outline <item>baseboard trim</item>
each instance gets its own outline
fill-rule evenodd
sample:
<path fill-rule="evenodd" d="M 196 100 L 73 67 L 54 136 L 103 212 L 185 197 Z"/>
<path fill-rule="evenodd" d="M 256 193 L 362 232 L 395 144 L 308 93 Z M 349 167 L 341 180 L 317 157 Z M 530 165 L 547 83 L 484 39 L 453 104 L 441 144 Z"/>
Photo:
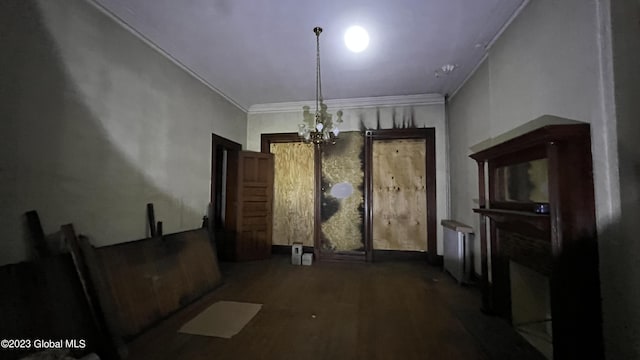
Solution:
<path fill-rule="evenodd" d="M 428 252 L 399 250 L 373 250 L 373 262 L 382 261 L 423 261 L 435 266 L 443 266 L 443 256 L 441 255 L 430 257 Z M 333 254 L 322 254 L 320 259 L 315 260 L 330 261 L 351 261 L 360 262 L 365 260 L 361 253 L 356 254 L 348 253 L 337 253 Z M 272 254 L 283 254 L 290 255 L 292 251 L 291 249 L 291 245 L 272 245 Z M 303 253 L 314 253 L 314 247 L 310 246 L 303 246 Z"/>
<path fill-rule="evenodd" d="M 373 262 L 384 261 L 428 261 L 428 253 L 420 251 L 391 250 L 373 250 Z"/>
<path fill-rule="evenodd" d="M 361 263 L 366 262 L 366 253 L 363 251 L 345 251 L 347 252 L 324 253 L 319 254 L 319 261 L 330 262 L 352 262 Z"/>
<path fill-rule="evenodd" d="M 291 247 L 293 246 L 289 245 L 272 245 L 272 254 L 289 254 L 289 256 L 292 252 Z M 303 253 L 313 253 L 315 249 L 311 246 L 303 246 Z"/>

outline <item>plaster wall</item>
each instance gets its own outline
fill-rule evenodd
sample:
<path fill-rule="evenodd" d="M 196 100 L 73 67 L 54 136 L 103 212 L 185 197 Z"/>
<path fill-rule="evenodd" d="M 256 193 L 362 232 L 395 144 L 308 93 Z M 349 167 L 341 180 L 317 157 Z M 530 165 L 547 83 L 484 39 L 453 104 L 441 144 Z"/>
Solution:
<path fill-rule="evenodd" d="M 640 1 L 610 1 L 611 29 L 614 79 L 615 83 L 614 90 L 620 189 L 620 215 L 602 232 L 600 244 L 600 265 L 602 282 L 604 327 L 607 354 L 609 359 L 625 359 L 640 358 L 640 310 L 637 305 L 640 301 L 640 244 L 637 227 L 640 210 L 640 148 L 637 143 L 640 132 L 640 105 L 638 101 L 640 94 L 640 5 Z"/>
<path fill-rule="evenodd" d="M 611 2 L 607 0 L 580 1 L 576 0 L 560 1 L 538 0 L 530 2 L 490 49 L 484 62 L 451 100 L 448 126 L 451 142 L 451 189 L 452 217 L 478 228 L 478 218 L 470 209 L 477 206 L 477 170 L 474 162 L 468 157 L 474 144 L 508 131 L 546 114 L 590 123 L 599 248 L 606 358 L 637 358 L 639 353 L 639 338 L 640 318 L 634 305 L 640 301 L 637 285 L 639 278 L 637 232 L 633 231 L 630 218 L 638 214 L 638 153 L 634 144 L 639 133 L 637 97 L 638 91 L 639 36 L 638 1 Z M 476 245 L 475 258 L 479 260 L 479 250 Z M 475 271 L 479 272 L 479 261 Z"/>
<path fill-rule="evenodd" d="M 85 234 L 98 246 L 133 240 L 146 236 L 146 203 L 154 203 L 157 220 L 162 221 L 166 233 L 199 227 L 209 201 L 211 132 L 241 143 L 246 141 L 246 113 L 223 98 L 117 21 L 87 1 L 77 0 L 54 1 L 10 0 L 0 2 L 0 31 L 2 35 L 0 63 L 0 188 L 0 264 L 17 262 L 31 257 L 22 215 L 33 208 L 39 212 L 45 233 L 55 233 L 62 224 L 73 223 L 78 233 Z"/>

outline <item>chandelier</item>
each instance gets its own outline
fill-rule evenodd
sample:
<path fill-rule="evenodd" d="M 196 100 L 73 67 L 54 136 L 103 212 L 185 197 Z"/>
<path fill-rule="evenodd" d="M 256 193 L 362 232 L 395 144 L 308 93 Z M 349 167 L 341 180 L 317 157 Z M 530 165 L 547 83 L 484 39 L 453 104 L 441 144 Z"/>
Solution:
<path fill-rule="evenodd" d="M 323 100 L 321 81 L 319 36 L 322 31 L 321 27 L 316 27 L 312 30 L 316 35 L 317 64 L 316 69 L 316 86 L 315 113 L 312 114 L 309 106 L 303 106 L 303 123 L 298 125 L 298 135 L 306 142 L 315 144 L 319 146 L 325 143 L 330 143 L 334 145 L 340 131 L 336 125 L 342 122 L 342 110 L 336 112 L 337 117 L 334 124 L 332 119 L 332 115 L 327 112 L 327 107 Z"/>

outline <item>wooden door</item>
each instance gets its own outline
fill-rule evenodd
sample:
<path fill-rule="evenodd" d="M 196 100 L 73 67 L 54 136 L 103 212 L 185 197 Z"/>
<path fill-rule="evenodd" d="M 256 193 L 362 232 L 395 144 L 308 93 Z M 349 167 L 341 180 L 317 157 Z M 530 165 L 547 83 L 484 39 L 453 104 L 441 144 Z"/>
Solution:
<path fill-rule="evenodd" d="M 235 233 L 235 259 L 240 261 L 264 259 L 270 257 L 272 241 L 272 211 L 273 197 L 274 163 L 273 155 L 262 153 L 246 151 L 239 151 L 235 164 L 237 177 L 235 183 L 235 197 L 232 208 Z"/>

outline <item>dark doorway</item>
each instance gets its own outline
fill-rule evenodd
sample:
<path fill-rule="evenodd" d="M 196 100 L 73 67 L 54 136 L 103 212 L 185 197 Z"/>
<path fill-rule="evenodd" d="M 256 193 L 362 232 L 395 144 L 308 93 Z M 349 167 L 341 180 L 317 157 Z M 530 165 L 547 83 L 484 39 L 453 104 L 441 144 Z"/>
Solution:
<path fill-rule="evenodd" d="M 241 144 L 232 141 L 212 133 L 212 153 L 211 176 L 211 193 L 209 216 L 209 227 L 214 240 L 218 255 L 221 260 L 232 260 L 232 248 L 228 245 L 232 238 L 229 228 L 226 217 L 228 165 L 228 159 L 237 157 L 242 148 Z"/>

